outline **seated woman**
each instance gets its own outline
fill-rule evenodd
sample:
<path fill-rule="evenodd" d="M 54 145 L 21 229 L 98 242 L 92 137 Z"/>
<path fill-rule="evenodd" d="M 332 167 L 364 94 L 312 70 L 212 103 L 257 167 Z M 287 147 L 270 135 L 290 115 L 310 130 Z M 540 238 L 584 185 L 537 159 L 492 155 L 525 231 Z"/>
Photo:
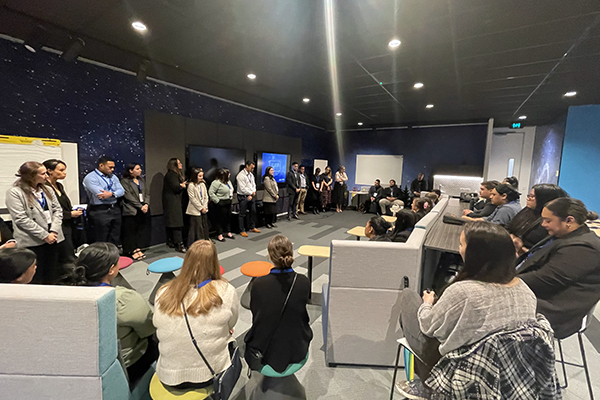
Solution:
<path fill-rule="evenodd" d="M 487 217 L 481 218 L 473 218 L 464 216 L 461 218 L 473 221 L 485 221 L 506 226 L 522 208 L 519 202 L 520 193 L 510 184 L 502 183 L 491 190 L 490 197 L 490 201 L 497 206 L 493 213 Z"/>
<path fill-rule="evenodd" d="M 28 249 L 16 248 L 4 248 L 0 250 L 0 283 L 4 283 L 27 284 L 31 282 L 36 271 L 36 256 L 34 252 Z"/>
<path fill-rule="evenodd" d="M 513 242 L 505 229 L 498 225 L 484 222 L 470 222 L 465 225 L 460 237 L 460 253 L 464 261 L 464 266 L 453 283 L 448 286 L 436 302 L 434 291 L 424 291 L 422 301 L 417 292 L 404 289 L 400 304 L 401 313 L 400 322 L 406 339 L 415 354 L 415 372 L 421 379 L 396 384 L 396 388 L 405 396 L 411 398 L 428 398 L 429 389 L 421 383 L 428 378 L 432 368 L 442 356 L 455 349 L 475 343 L 492 333 L 500 331 L 514 329 L 536 319 L 536 297 L 524 282 L 515 277 L 514 261 L 515 257 Z"/>
<path fill-rule="evenodd" d="M 149 304 L 140 294 L 133 290 L 120 286 L 115 286 L 117 314 L 117 336 L 120 342 L 121 350 L 128 375 L 129 381 L 132 385 L 144 375 L 152 363 L 158 358 L 156 343 L 148 338 L 156 332 L 152 322 L 153 314 Z M 78 286 L 111 286 L 111 282 L 119 272 L 119 249 L 112 243 L 97 242 L 92 244 L 81 251 L 70 272 L 62 280 L 63 284 Z"/>
<path fill-rule="evenodd" d="M 372 216 L 365 226 L 365 236 L 371 241 L 383 241 L 390 242 L 391 240 L 387 233 L 391 227 L 390 223 L 380 216 Z"/>
<path fill-rule="evenodd" d="M 557 185 L 551 184 L 538 184 L 533 186 L 527 197 L 526 207 L 516 214 L 506 227 L 507 231 L 511 234 L 518 257 L 526 252 L 534 245 L 549 235 L 546 230 L 542 225 L 542 220 L 541 213 L 544 205 L 550 201 L 560 197 L 568 197 L 567 193 Z"/>
<path fill-rule="evenodd" d="M 396 215 L 396 220 L 394 230 L 390 233 L 388 235 L 392 242 L 406 242 L 413 230 L 416 223 L 416 214 L 413 212 L 405 210 L 400 210 Z"/>
<path fill-rule="evenodd" d="M 268 244 L 268 256 L 274 267 L 269 275 L 261 277 L 255 279 L 251 291 L 252 326 L 245 337 L 246 349 L 246 360 L 252 363 L 250 359 L 253 349 L 261 352 L 263 356 L 263 367 L 259 372 L 264 375 L 271 376 L 281 376 L 290 374 L 301 368 L 306 362 L 308 358 L 308 348 L 313 336 L 306 307 L 309 299 L 310 283 L 306 276 L 295 272 L 291 267 L 294 261 L 292 244 L 289 239 L 281 235 L 275 235 Z"/>
<path fill-rule="evenodd" d="M 238 318 L 239 301 L 234 288 L 221 275 L 216 247 L 212 242 L 205 240 L 198 240 L 191 245 L 186 253 L 181 271 L 178 277 L 164 285 L 157 293 L 155 307 L 154 324 L 157 330 L 160 354 L 156 368 L 156 374 L 162 384 L 181 389 L 209 388 L 213 382 L 213 376 L 208 367 L 196 350 L 190 336 L 190 329 L 197 340 L 197 345 L 215 372 L 219 373 L 231 366 L 229 343 L 234 341 L 233 330 Z M 186 317 L 189 322 L 189 330 L 186 324 Z"/>
<path fill-rule="evenodd" d="M 418 198 L 414 199 L 411 207 L 412 211 L 416 214 L 416 222 L 423 218 L 433 207 L 431 200 L 427 198 Z"/>
<path fill-rule="evenodd" d="M 538 311 L 546 316 L 555 332 L 555 337 L 559 339 L 565 338 L 578 331 L 584 317 L 600 299 L 600 238 L 588 228 L 584 221 L 599 218 L 596 212 L 589 212 L 580 200 L 563 197 L 551 201 L 545 205 L 542 211 L 543 225 L 550 236 L 535 245 L 517 261 L 518 277 L 524 281 L 536 295 L 538 300 Z"/>
<path fill-rule="evenodd" d="M 12 248 L 16 247 L 16 242 L 14 239 L 12 232 L 8 226 L 0 216 L 0 249 L 8 248 Z"/>

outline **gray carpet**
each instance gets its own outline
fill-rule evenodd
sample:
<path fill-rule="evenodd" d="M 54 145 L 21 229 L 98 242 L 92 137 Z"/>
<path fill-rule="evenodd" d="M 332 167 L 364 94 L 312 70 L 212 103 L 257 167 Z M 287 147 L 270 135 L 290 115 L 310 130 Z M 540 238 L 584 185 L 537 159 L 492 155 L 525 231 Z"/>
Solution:
<path fill-rule="evenodd" d="M 310 346 L 309 362 L 295 375 L 306 390 L 307 399 L 341 400 L 352 399 L 389 399 L 392 374 L 392 369 L 341 366 L 330 368 L 325 366 L 321 319 L 321 286 L 328 281 L 328 260 L 315 257 L 313 266 L 312 303 L 308 307 L 314 338 Z M 242 295 L 250 279 L 241 274 L 239 267 L 247 261 L 266 260 L 268 242 L 274 234 L 284 234 L 293 242 L 295 249 L 305 244 L 328 246 L 333 239 L 355 240 L 354 236 L 349 236 L 346 231 L 358 225 L 364 226 L 371 216 L 348 210 L 340 214 L 334 212 L 302 216 L 300 220 L 287 221 L 280 218 L 275 229 L 261 228 L 261 233 L 250 233 L 248 238 L 236 236 L 235 240 L 228 240 L 224 243 L 216 242 L 221 264 L 225 270 L 225 276 L 237 290 L 238 298 Z M 145 296 L 149 295 L 158 280 L 159 275 L 146 273 L 148 263 L 161 258 L 181 255 L 161 244 L 146 251 L 148 258 L 136 263 L 122 271 L 123 275 L 138 292 Z M 600 396 L 600 344 L 600 324 L 596 318 L 586 332 L 585 349 L 596 396 Z M 583 368 L 567 367 L 569 386 L 563 395 L 564 399 L 589 399 Z M 240 307 L 240 316 L 234 332 L 239 343 L 243 342 L 243 337 L 251 325 L 251 312 Z M 562 342 L 568 362 L 581 362 L 577 337 L 572 337 Z M 245 366 L 233 396 L 237 400 L 245 400 L 244 388 L 252 386 L 253 382 L 249 382 Z M 307 257 L 299 255 L 296 250 L 294 267 L 298 273 L 306 273 Z M 600 309 L 596 309 L 595 317 L 600 319 Z M 400 370 L 399 379 L 404 378 L 404 371 Z M 562 383 L 562 370 L 558 369 L 559 377 Z M 403 398 L 397 393 L 394 398 Z M 252 379 L 257 379 L 254 373 Z"/>

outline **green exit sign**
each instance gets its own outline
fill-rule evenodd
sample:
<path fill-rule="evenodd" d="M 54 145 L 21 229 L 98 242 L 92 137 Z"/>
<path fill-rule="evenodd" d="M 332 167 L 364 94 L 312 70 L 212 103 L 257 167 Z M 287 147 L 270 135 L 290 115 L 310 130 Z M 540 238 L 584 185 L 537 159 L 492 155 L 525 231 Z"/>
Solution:
<path fill-rule="evenodd" d="M 519 129 L 523 127 L 523 124 L 520 122 L 513 122 L 510 127 L 512 129 Z"/>

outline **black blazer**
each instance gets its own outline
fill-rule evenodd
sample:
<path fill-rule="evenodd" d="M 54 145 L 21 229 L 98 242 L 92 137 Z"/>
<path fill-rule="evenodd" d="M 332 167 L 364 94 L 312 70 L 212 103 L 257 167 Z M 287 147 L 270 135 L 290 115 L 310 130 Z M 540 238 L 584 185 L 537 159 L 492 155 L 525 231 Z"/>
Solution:
<path fill-rule="evenodd" d="M 538 299 L 538 312 L 542 313 L 549 321 L 555 332 L 555 337 L 561 339 L 571 335 L 579 330 L 583 318 L 600 299 L 600 238 L 584 224 L 580 228 L 563 237 L 548 243 L 553 237 L 548 238 L 532 247 L 530 251 L 519 258 L 518 263 L 525 260 L 518 270 L 518 277 L 524 281 L 532 290 Z"/>
<path fill-rule="evenodd" d="M 420 181 L 416 179 L 412 181 L 411 186 L 411 194 L 415 193 L 413 192 L 418 192 L 427 191 L 427 181 L 424 179 Z"/>
<path fill-rule="evenodd" d="M 292 171 L 288 171 L 286 177 L 286 182 L 287 188 L 293 190 L 294 194 L 296 189 L 300 187 L 300 182 L 299 173 L 295 173 Z"/>
<path fill-rule="evenodd" d="M 402 191 L 398 186 L 394 185 L 393 187 L 390 187 L 383 189 L 382 196 L 382 198 L 389 197 L 393 197 L 397 199 L 399 199 L 402 193 Z"/>
<path fill-rule="evenodd" d="M 8 241 L 13 239 L 13 234 L 8 225 L 4 222 L 2 218 L 0 216 L 0 245 L 4 244 Z"/>
<path fill-rule="evenodd" d="M 373 186 L 370 187 L 369 192 L 369 196 L 371 197 L 378 198 L 381 194 L 383 192 L 383 188 L 381 186 L 377 187 L 373 185 Z"/>
<path fill-rule="evenodd" d="M 60 194 L 47 182 L 47 186 L 51 188 L 55 194 L 58 201 L 61 206 L 63 213 L 63 221 L 68 221 L 72 219 L 71 210 L 72 212 L 72 204 L 68 196 L 65 191 L 64 186 L 60 182 L 56 182 L 57 187 L 60 192 Z"/>
<path fill-rule="evenodd" d="M 475 210 L 467 215 L 468 217 L 475 218 L 482 218 L 486 217 L 490 215 L 494 212 L 497 207 L 497 206 L 493 204 L 490 200 L 486 200 L 484 207 L 478 210 Z"/>
<path fill-rule="evenodd" d="M 183 227 L 183 212 L 181 194 L 186 189 L 180 186 L 181 182 L 177 173 L 171 170 L 168 170 L 164 177 L 162 195 L 163 204 L 164 222 L 165 227 L 174 228 Z"/>

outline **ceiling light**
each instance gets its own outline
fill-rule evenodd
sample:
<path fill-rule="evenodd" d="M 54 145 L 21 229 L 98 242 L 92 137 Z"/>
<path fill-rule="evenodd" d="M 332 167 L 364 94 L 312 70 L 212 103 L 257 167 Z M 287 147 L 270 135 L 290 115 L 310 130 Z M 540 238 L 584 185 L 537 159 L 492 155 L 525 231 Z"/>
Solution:
<path fill-rule="evenodd" d="M 413 87 L 416 89 L 419 89 L 424 87 L 424 84 L 420 82 L 416 82 L 418 83 L 415 83 Z"/>
<path fill-rule="evenodd" d="M 432 104 L 427 104 L 426 107 L 428 109 L 430 109 L 434 107 L 434 105 Z"/>
<path fill-rule="evenodd" d="M 527 118 L 527 116 L 526 115 L 522 115 L 517 118 L 520 120 L 526 120 Z"/>
<path fill-rule="evenodd" d="M 339 112 L 337 113 L 336 114 L 337 118 L 338 117 L 342 116 L 342 114 L 343 113 Z"/>
<path fill-rule="evenodd" d="M 358 122 L 358 126 L 363 126 L 363 122 Z"/>
<path fill-rule="evenodd" d="M 251 73 L 247 75 L 248 78 L 252 80 L 256 79 L 256 75 L 252 73 Z"/>
<path fill-rule="evenodd" d="M 35 53 L 38 49 L 39 51 L 43 45 L 47 41 L 49 34 L 45 27 L 41 25 L 36 25 L 36 26 L 31 33 L 24 42 L 24 47 L 31 52 Z"/>
<path fill-rule="evenodd" d="M 569 91 L 564 94 L 565 97 L 573 97 L 577 95 L 577 92 L 575 91 Z"/>
<path fill-rule="evenodd" d="M 398 39 L 392 39 L 388 44 L 389 47 L 393 49 L 399 47 L 401 43 L 402 42 Z"/>
<path fill-rule="evenodd" d="M 147 28 L 145 24 L 139 21 L 136 21 L 131 24 L 134 29 L 138 31 L 143 32 L 147 30 Z"/>
<path fill-rule="evenodd" d="M 302 102 L 303 101 L 305 103 L 309 103 L 310 101 L 310 99 L 308 98 L 303 98 Z"/>

